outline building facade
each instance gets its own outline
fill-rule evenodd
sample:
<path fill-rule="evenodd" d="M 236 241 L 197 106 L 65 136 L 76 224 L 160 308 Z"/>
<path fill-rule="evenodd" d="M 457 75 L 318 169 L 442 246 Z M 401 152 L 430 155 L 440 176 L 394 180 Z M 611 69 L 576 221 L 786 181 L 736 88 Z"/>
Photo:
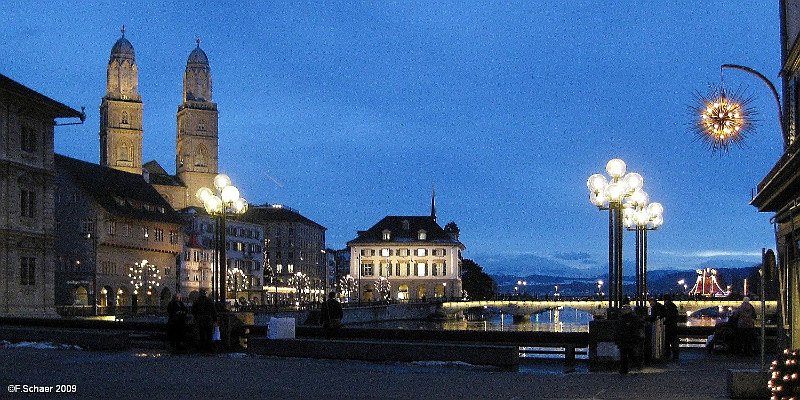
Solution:
<path fill-rule="evenodd" d="M 783 315 L 782 327 L 788 334 L 791 348 L 800 348 L 800 208 L 800 156 L 800 145 L 796 139 L 800 125 L 800 36 L 800 5 L 797 1 L 782 0 L 780 12 L 781 31 L 782 69 L 780 75 L 782 79 L 782 138 L 784 145 L 784 153 L 758 185 L 757 192 L 751 203 L 760 211 L 774 213 L 778 267 L 771 278 L 777 281 L 779 286 L 779 300 L 782 305 L 781 311 Z"/>
<path fill-rule="evenodd" d="M 244 221 L 257 224 L 263 227 L 264 271 L 265 290 L 273 294 L 270 302 L 281 304 L 303 303 L 321 301 L 326 290 L 326 274 L 327 256 L 325 244 L 325 234 L 326 228 L 302 215 L 296 210 L 278 204 L 251 207 L 241 219 Z"/>
<path fill-rule="evenodd" d="M 91 314 L 116 314 L 146 308 L 160 308 L 165 306 L 178 288 L 178 259 L 183 247 L 182 221 L 166 201 L 140 175 L 57 155 L 55 159 L 57 190 L 55 211 L 58 239 L 55 246 L 57 261 L 56 274 L 56 304 L 62 307 L 62 313 L 79 312 Z M 83 307 L 85 311 L 74 311 Z"/>
<path fill-rule="evenodd" d="M 226 220 L 226 246 L 227 272 L 226 283 L 227 289 L 226 298 L 244 304 L 262 304 L 268 300 L 268 293 L 264 289 L 264 253 L 263 249 L 264 229 L 261 225 L 230 218 Z M 213 247 L 215 220 L 200 207 L 189 207 L 181 211 L 184 221 L 185 242 L 183 256 L 181 260 L 181 293 L 187 296 L 193 301 L 201 288 L 212 292 L 213 264 Z"/>
<path fill-rule="evenodd" d="M 350 250 L 350 274 L 355 281 L 356 295 L 350 294 L 350 300 L 361 301 L 396 300 L 401 301 L 422 301 L 437 298 L 447 298 L 460 297 L 462 289 L 460 259 L 464 246 L 458 239 L 458 230 L 454 223 L 448 224 L 448 230 L 443 229 L 436 221 L 435 208 L 430 216 L 387 216 L 367 230 L 358 232 L 358 237 L 347 244 Z"/>
<path fill-rule="evenodd" d="M 54 214 L 55 172 L 53 147 L 55 118 L 79 118 L 83 122 L 84 114 L 64 105 L 18 83 L 0 74 L 0 166 L 0 263 L 3 267 L 0 276 L 0 315 L 55 315 L 53 286 L 55 261 L 54 250 Z"/>

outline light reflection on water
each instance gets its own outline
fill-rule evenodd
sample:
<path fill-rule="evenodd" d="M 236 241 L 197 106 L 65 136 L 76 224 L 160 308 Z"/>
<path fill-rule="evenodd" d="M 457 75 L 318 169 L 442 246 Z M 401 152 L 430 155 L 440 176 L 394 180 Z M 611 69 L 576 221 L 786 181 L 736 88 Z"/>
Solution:
<path fill-rule="evenodd" d="M 535 331 L 558 332 L 589 332 L 589 322 L 593 319 L 593 315 L 587 312 L 567 307 L 555 310 L 547 310 L 515 322 L 512 314 L 497 314 L 487 315 L 484 321 L 449 320 L 443 321 L 411 320 L 386 321 L 354 324 L 348 324 L 348 326 L 357 327 L 385 329 L 434 330 L 498 331 Z M 689 317 L 685 324 L 689 326 L 712 326 L 728 317 L 703 317 L 697 318 Z"/>
<path fill-rule="evenodd" d="M 565 308 L 555 310 L 547 310 L 516 322 L 512 314 L 496 314 L 488 315 L 484 321 L 456 321 L 452 320 L 442 321 L 389 321 L 358 324 L 348 324 L 348 326 L 371 328 L 394 329 L 461 330 L 498 331 L 538 331 L 561 332 L 588 332 L 589 321 L 593 318 L 590 313 L 572 308 Z"/>

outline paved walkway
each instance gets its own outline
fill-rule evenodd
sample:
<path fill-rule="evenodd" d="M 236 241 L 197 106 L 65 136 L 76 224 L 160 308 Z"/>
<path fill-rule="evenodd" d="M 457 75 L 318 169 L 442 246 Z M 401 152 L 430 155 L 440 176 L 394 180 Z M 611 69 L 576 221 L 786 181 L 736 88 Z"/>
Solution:
<path fill-rule="evenodd" d="M 612 372 L 589 373 L 580 363 L 578 372 L 567 374 L 561 372 L 563 362 L 556 360 L 540 360 L 524 363 L 518 372 L 504 372 L 469 366 L 445 365 L 438 363 L 409 364 L 260 357 L 241 354 L 175 356 L 154 351 L 97 352 L 75 350 L 12 348 L 0 348 L 0 370 L 1 398 L 78 398 L 195 399 L 218 398 L 267 399 L 587 399 L 727 399 L 726 375 L 728 368 L 759 368 L 759 359 L 722 355 L 706 355 L 702 350 L 687 350 L 682 355 L 682 360 L 649 367 L 625 376 Z M 20 392 L 24 388 L 12 385 L 35 385 L 52 388 L 52 392 L 38 396 Z M 55 393 L 57 385 L 75 385 L 76 394 Z"/>

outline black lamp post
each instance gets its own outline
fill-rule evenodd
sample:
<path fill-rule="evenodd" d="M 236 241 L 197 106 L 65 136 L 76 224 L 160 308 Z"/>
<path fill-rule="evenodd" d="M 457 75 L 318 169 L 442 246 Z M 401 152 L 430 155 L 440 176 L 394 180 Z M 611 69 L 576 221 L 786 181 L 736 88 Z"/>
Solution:
<path fill-rule="evenodd" d="M 247 201 L 239 196 L 239 190 L 231 184 L 230 178 L 224 174 L 218 174 L 214 179 L 215 192 L 206 187 L 200 188 L 196 195 L 208 213 L 215 218 L 215 253 L 213 277 L 212 283 L 214 294 L 214 299 L 220 308 L 226 309 L 226 293 L 227 289 L 226 280 L 227 269 L 226 248 L 226 216 L 231 215 L 237 215 L 246 212 L 248 205 Z"/>

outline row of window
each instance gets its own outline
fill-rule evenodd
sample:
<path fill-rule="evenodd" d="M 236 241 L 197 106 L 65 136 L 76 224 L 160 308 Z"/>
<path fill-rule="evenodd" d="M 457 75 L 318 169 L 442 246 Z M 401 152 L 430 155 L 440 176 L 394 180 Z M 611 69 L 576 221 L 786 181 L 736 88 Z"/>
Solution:
<path fill-rule="evenodd" d="M 427 263 L 422 262 L 418 263 L 379 263 L 376 270 L 374 263 L 361 263 L 361 276 L 396 276 L 400 277 L 413 276 L 421 277 L 428 276 L 447 276 L 447 266 L 446 262 L 439 262 Z"/>
<path fill-rule="evenodd" d="M 421 229 L 417 231 L 417 239 L 423 241 L 427 239 L 427 234 L 425 230 Z M 387 229 L 382 231 L 382 239 L 386 241 L 391 240 L 392 236 L 390 230 Z M 408 230 L 408 221 L 404 219 L 403 223 L 405 231 L 406 230 Z"/>
<path fill-rule="evenodd" d="M 106 233 L 111 236 L 120 235 L 124 237 L 129 237 L 139 235 L 146 241 L 153 240 L 157 242 L 165 242 L 165 231 L 161 228 L 156 227 L 151 229 L 145 226 L 135 227 L 127 223 L 122 223 L 118 224 L 116 220 L 106 221 Z M 81 233 L 87 237 L 91 237 L 95 227 L 93 219 L 84 219 L 81 223 Z M 180 238 L 178 231 L 172 230 L 168 234 L 170 244 L 178 244 Z"/>
<path fill-rule="evenodd" d="M 374 249 L 364 249 L 360 250 L 360 255 L 363 257 L 372 257 L 378 254 L 382 257 L 398 256 L 403 257 L 414 255 L 422 257 L 429 255 L 428 249 L 424 248 L 417 248 L 412 254 L 411 249 L 405 248 L 396 249 L 384 248 L 378 252 Z M 447 256 L 447 250 L 443 248 L 438 248 L 430 250 L 430 254 L 434 256 Z"/>
<path fill-rule="evenodd" d="M 252 239 L 260 239 L 260 232 L 256 229 L 240 227 L 232 227 L 228 226 L 226 230 L 228 236 L 234 236 Z M 213 232 L 213 227 L 211 227 L 211 228 Z"/>

